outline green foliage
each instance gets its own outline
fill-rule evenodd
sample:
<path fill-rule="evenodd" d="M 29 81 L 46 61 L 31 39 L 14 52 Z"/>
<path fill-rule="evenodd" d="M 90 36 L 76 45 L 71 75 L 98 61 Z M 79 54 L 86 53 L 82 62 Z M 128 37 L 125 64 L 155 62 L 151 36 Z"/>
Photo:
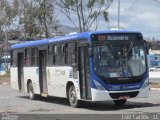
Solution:
<path fill-rule="evenodd" d="M 4 35 L 0 35 L 0 41 L 4 41 L 5 36 Z"/>
<path fill-rule="evenodd" d="M 102 6 L 103 5 L 105 4 L 105 0 L 99 0 L 99 2 Z"/>
<path fill-rule="evenodd" d="M 0 22 L 1 20 L 0 25 L 10 25 L 13 21 L 15 17 L 17 14 L 14 7 L 6 0 L 2 0 L 0 6 L 0 12 L 1 10 L 0 17 L 1 15 L 0 20 L 1 18 Z"/>
<path fill-rule="evenodd" d="M 97 10 L 96 12 L 95 10 L 90 16 L 90 18 L 95 18 L 98 14 Z"/>
<path fill-rule="evenodd" d="M 95 2 L 95 0 L 88 0 L 88 2 L 87 7 L 90 8 L 94 6 Z"/>
<path fill-rule="evenodd" d="M 7 31 L 11 28 L 8 28 L 12 25 L 15 26 L 15 30 L 16 29 L 22 33 L 24 37 L 26 36 L 36 38 L 39 36 L 42 37 L 49 37 L 50 33 L 52 30 L 57 28 L 59 24 L 59 22 L 54 15 L 53 2 L 53 0 L 14 0 L 10 1 L 6 0 L 1 0 L 0 3 L 0 35 L 6 31 Z M 74 0 L 71 0 L 69 4 L 73 3 Z M 18 25 L 17 23 L 17 18 L 19 21 Z M 15 23 L 16 21 L 16 25 Z"/>
<path fill-rule="evenodd" d="M 41 38 L 42 37 L 42 33 L 43 35 L 44 33 L 45 37 L 50 37 L 50 30 L 54 29 L 58 27 L 59 23 L 55 16 L 54 15 L 53 3 L 52 0 L 35 0 L 29 1 L 31 0 L 27 0 L 21 5 L 24 6 L 24 7 L 21 13 L 19 23 L 20 24 L 24 26 L 24 30 L 28 37 L 38 38 L 37 37 L 38 34 Z"/>
<path fill-rule="evenodd" d="M 77 0 L 65 0 L 66 6 L 67 7 L 75 5 L 76 1 Z"/>

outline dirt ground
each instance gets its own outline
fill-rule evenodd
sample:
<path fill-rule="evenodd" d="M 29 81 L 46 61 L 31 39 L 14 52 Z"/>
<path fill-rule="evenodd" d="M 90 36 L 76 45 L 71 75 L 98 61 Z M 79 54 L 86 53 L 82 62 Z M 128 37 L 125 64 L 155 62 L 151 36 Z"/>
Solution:
<path fill-rule="evenodd" d="M 10 85 L 10 78 L 8 77 L 0 76 L 0 84 L 5 84 Z"/>
<path fill-rule="evenodd" d="M 160 83 L 150 83 L 150 88 L 160 88 Z"/>

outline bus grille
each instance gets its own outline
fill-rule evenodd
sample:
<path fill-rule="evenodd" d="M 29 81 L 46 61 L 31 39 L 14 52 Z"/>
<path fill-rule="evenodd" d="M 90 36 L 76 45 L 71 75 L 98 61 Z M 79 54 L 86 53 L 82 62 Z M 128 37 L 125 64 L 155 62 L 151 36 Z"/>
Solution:
<path fill-rule="evenodd" d="M 116 93 L 109 93 L 109 95 L 110 95 L 112 99 L 118 99 L 123 96 L 128 96 L 130 98 L 136 97 L 138 95 L 139 91 L 133 91 L 135 92 L 130 92 Z"/>

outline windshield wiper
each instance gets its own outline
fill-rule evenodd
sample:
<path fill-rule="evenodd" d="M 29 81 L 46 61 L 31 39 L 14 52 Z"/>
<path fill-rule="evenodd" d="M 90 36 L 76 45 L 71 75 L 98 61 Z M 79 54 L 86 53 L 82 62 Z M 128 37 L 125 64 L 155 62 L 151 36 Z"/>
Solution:
<path fill-rule="evenodd" d="M 126 58 L 128 55 L 128 54 L 133 47 L 134 43 L 133 45 L 133 41 L 131 41 L 129 48 L 125 56 Z"/>

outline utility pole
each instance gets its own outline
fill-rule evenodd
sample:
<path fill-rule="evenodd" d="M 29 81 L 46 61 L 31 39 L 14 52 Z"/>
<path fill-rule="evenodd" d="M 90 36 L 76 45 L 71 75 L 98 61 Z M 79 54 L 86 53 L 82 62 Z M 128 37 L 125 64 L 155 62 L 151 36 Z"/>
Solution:
<path fill-rule="evenodd" d="M 118 30 L 120 27 L 120 0 L 118 0 Z"/>

